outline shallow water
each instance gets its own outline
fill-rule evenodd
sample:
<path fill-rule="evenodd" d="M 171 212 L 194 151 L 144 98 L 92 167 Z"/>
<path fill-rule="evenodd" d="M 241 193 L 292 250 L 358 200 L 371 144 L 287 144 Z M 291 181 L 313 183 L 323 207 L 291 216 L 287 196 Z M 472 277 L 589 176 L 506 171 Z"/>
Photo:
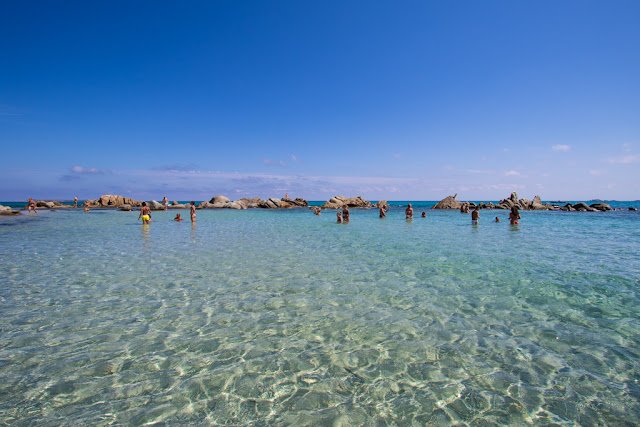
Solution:
<path fill-rule="evenodd" d="M 640 412 L 640 215 L 636 212 L 578 213 L 554 212 L 523 212 L 520 226 L 508 226 L 505 211 L 481 211 L 481 225 L 471 226 L 469 215 L 443 211 L 428 211 L 428 217 L 406 222 L 401 210 L 395 208 L 381 221 L 374 210 L 352 210 L 351 224 L 335 225 L 335 210 L 316 217 L 307 210 L 271 211 L 198 210 L 197 224 L 172 222 L 173 212 L 156 212 L 149 227 L 137 223 L 138 212 L 60 210 L 0 220 L 0 423 L 24 425 L 184 423 L 230 425 L 449 425 L 639 424 Z M 491 222 L 497 214 L 503 222 Z"/>

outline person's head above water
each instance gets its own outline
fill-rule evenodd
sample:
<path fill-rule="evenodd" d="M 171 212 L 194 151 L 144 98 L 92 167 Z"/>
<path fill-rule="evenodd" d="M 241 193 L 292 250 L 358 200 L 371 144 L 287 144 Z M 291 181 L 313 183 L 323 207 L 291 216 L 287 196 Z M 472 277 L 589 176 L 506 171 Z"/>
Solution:
<path fill-rule="evenodd" d="M 147 206 L 146 202 L 142 202 L 142 206 L 145 207 L 143 206 Z"/>

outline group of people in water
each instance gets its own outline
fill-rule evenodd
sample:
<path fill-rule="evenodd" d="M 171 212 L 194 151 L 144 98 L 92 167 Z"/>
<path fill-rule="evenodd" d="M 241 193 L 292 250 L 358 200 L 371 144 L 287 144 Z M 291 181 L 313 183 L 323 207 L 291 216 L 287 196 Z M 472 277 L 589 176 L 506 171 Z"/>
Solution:
<path fill-rule="evenodd" d="M 151 211 L 146 202 L 142 202 L 140 213 L 138 220 L 142 220 L 143 224 L 148 224 L 151 220 Z M 337 211 L 337 223 L 349 223 L 350 217 L 350 212 L 347 205 L 344 205 L 342 209 Z M 521 218 L 518 210 L 515 206 L 510 209 L 509 220 L 511 225 L 518 225 Z M 480 217 L 479 206 L 476 205 L 473 211 L 471 211 L 471 221 L 473 225 L 477 225 Z M 414 210 L 410 202 L 405 210 L 405 216 L 407 220 L 413 220 Z M 386 218 L 386 214 L 390 209 L 389 205 L 379 205 L 379 218 Z M 32 211 L 37 214 L 36 206 L 36 202 L 29 196 L 27 208 L 29 213 Z M 195 201 L 190 201 L 190 214 L 191 222 L 195 222 L 196 214 Z M 463 204 L 460 209 L 460 213 L 469 213 L 470 208 L 468 204 Z M 321 208 L 317 206 L 312 208 L 315 215 L 321 216 Z M 169 203 L 167 198 L 163 197 L 164 210 L 167 211 Z M 184 220 L 178 212 L 173 220 L 178 222 Z M 74 208 L 77 208 L 78 198 L 74 198 Z M 89 207 L 85 205 L 83 211 L 90 212 Z M 496 215 L 495 220 L 496 223 L 500 222 L 500 218 Z M 426 212 L 422 211 L 421 217 L 426 218 Z"/>
<path fill-rule="evenodd" d="M 350 214 L 347 204 L 343 208 L 336 213 L 337 217 L 337 223 L 349 223 Z M 520 215 L 518 210 L 515 206 L 511 208 L 509 216 L 510 224 L 515 225 L 519 224 Z M 471 220 L 473 225 L 477 225 L 480 217 L 478 205 L 471 213 Z M 405 210 L 406 220 L 413 220 L 414 210 L 410 202 Z M 387 205 L 381 205 L 379 208 L 379 218 L 386 218 L 386 214 L 391 208 Z M 315 215 L 321 215 L 321 208 L 316 206 L 313 209 Z M 468 207 L 465 211 L 464 207 L 460 209 L 462 213 L 469 213 Z M 426 218 L 426 213 L 424 210 L 421 215 L 422 218 Z M 495 219 L 495 223 L 500 222 L 500 218 L 496 216 Z"/>
<path fill-rule="evenodd" d="M 148 224 L 151 220 L 151 211 L 149 207 L 146 202 L 142 202 L 142 203 L 138 220 L 142 219 L 143 224 Z M 196 211 L 195 202 L 191 200 L 190 205 L 190 214 L 191 222 L 195 224 L 196 215 Z M 174 221 L 178 222 L 185 220 L 182 218 L 180 213 L 177 213 L 175 217 L 174 216 Z M 163 200 L 165 208 L 164 211 L 168 210 L 168 202 L 165 196 Z"/>

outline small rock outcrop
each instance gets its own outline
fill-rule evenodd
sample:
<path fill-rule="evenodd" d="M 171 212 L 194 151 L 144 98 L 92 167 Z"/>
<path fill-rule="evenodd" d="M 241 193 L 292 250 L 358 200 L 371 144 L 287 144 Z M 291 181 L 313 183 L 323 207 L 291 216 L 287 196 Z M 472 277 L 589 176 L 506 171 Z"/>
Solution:
<path fill-rule="evenodd" d="M 463 204 L 462 203 L 462 202 L 456 200 L 457 194 L 456 192 L 456 194 L 452 196 L 448 196 L 443 199 L 435 205 L 430 208 L 432 209 L 460 209 Z"/>
<path fill-rule="evenodd" d="M 164 204 L 160 203 L 155 200 L 151 200 L 148 204 L 149 208 L 152 210 L 164 210 Z"/>
<path fill-rule="evenodd" d="M 287 208 L 300 207 L 307 207 L 309 203 L 305 200 L 301 198 L 297 198 L 293 200 L 285 197 L 281 199 L 281 207 Z"/>
<path fill-rule="evenodd" d="M 611 206 L 609 204 L 603 202 L 599 203 L 594 203 L 589 206 L 599 211 L 608 211 L 612 210 Z"/>
<path fill-rule="evenodd" d="M 0 205 L 0 215 L 15 215 L 20 214 L 20 211 L 18 210 L 13 209 L 7 206 Z"/>

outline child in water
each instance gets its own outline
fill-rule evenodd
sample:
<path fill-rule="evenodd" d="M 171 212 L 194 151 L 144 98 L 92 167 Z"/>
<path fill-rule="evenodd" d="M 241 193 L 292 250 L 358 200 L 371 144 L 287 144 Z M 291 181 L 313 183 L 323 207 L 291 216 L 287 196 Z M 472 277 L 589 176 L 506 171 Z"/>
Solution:
<path fill-rule="evenodd" d="M 337 213 L 337 223 L 343 223 L 342 216 L 341 217 L 341 213 L 339 210 Z"/>
<path fill-rule="evenodd" d="M 174 221 L 182 221 L 183 219 L 180 214 L 181 213 L 177 213 L 175 219 L 174 217 Z"/>

